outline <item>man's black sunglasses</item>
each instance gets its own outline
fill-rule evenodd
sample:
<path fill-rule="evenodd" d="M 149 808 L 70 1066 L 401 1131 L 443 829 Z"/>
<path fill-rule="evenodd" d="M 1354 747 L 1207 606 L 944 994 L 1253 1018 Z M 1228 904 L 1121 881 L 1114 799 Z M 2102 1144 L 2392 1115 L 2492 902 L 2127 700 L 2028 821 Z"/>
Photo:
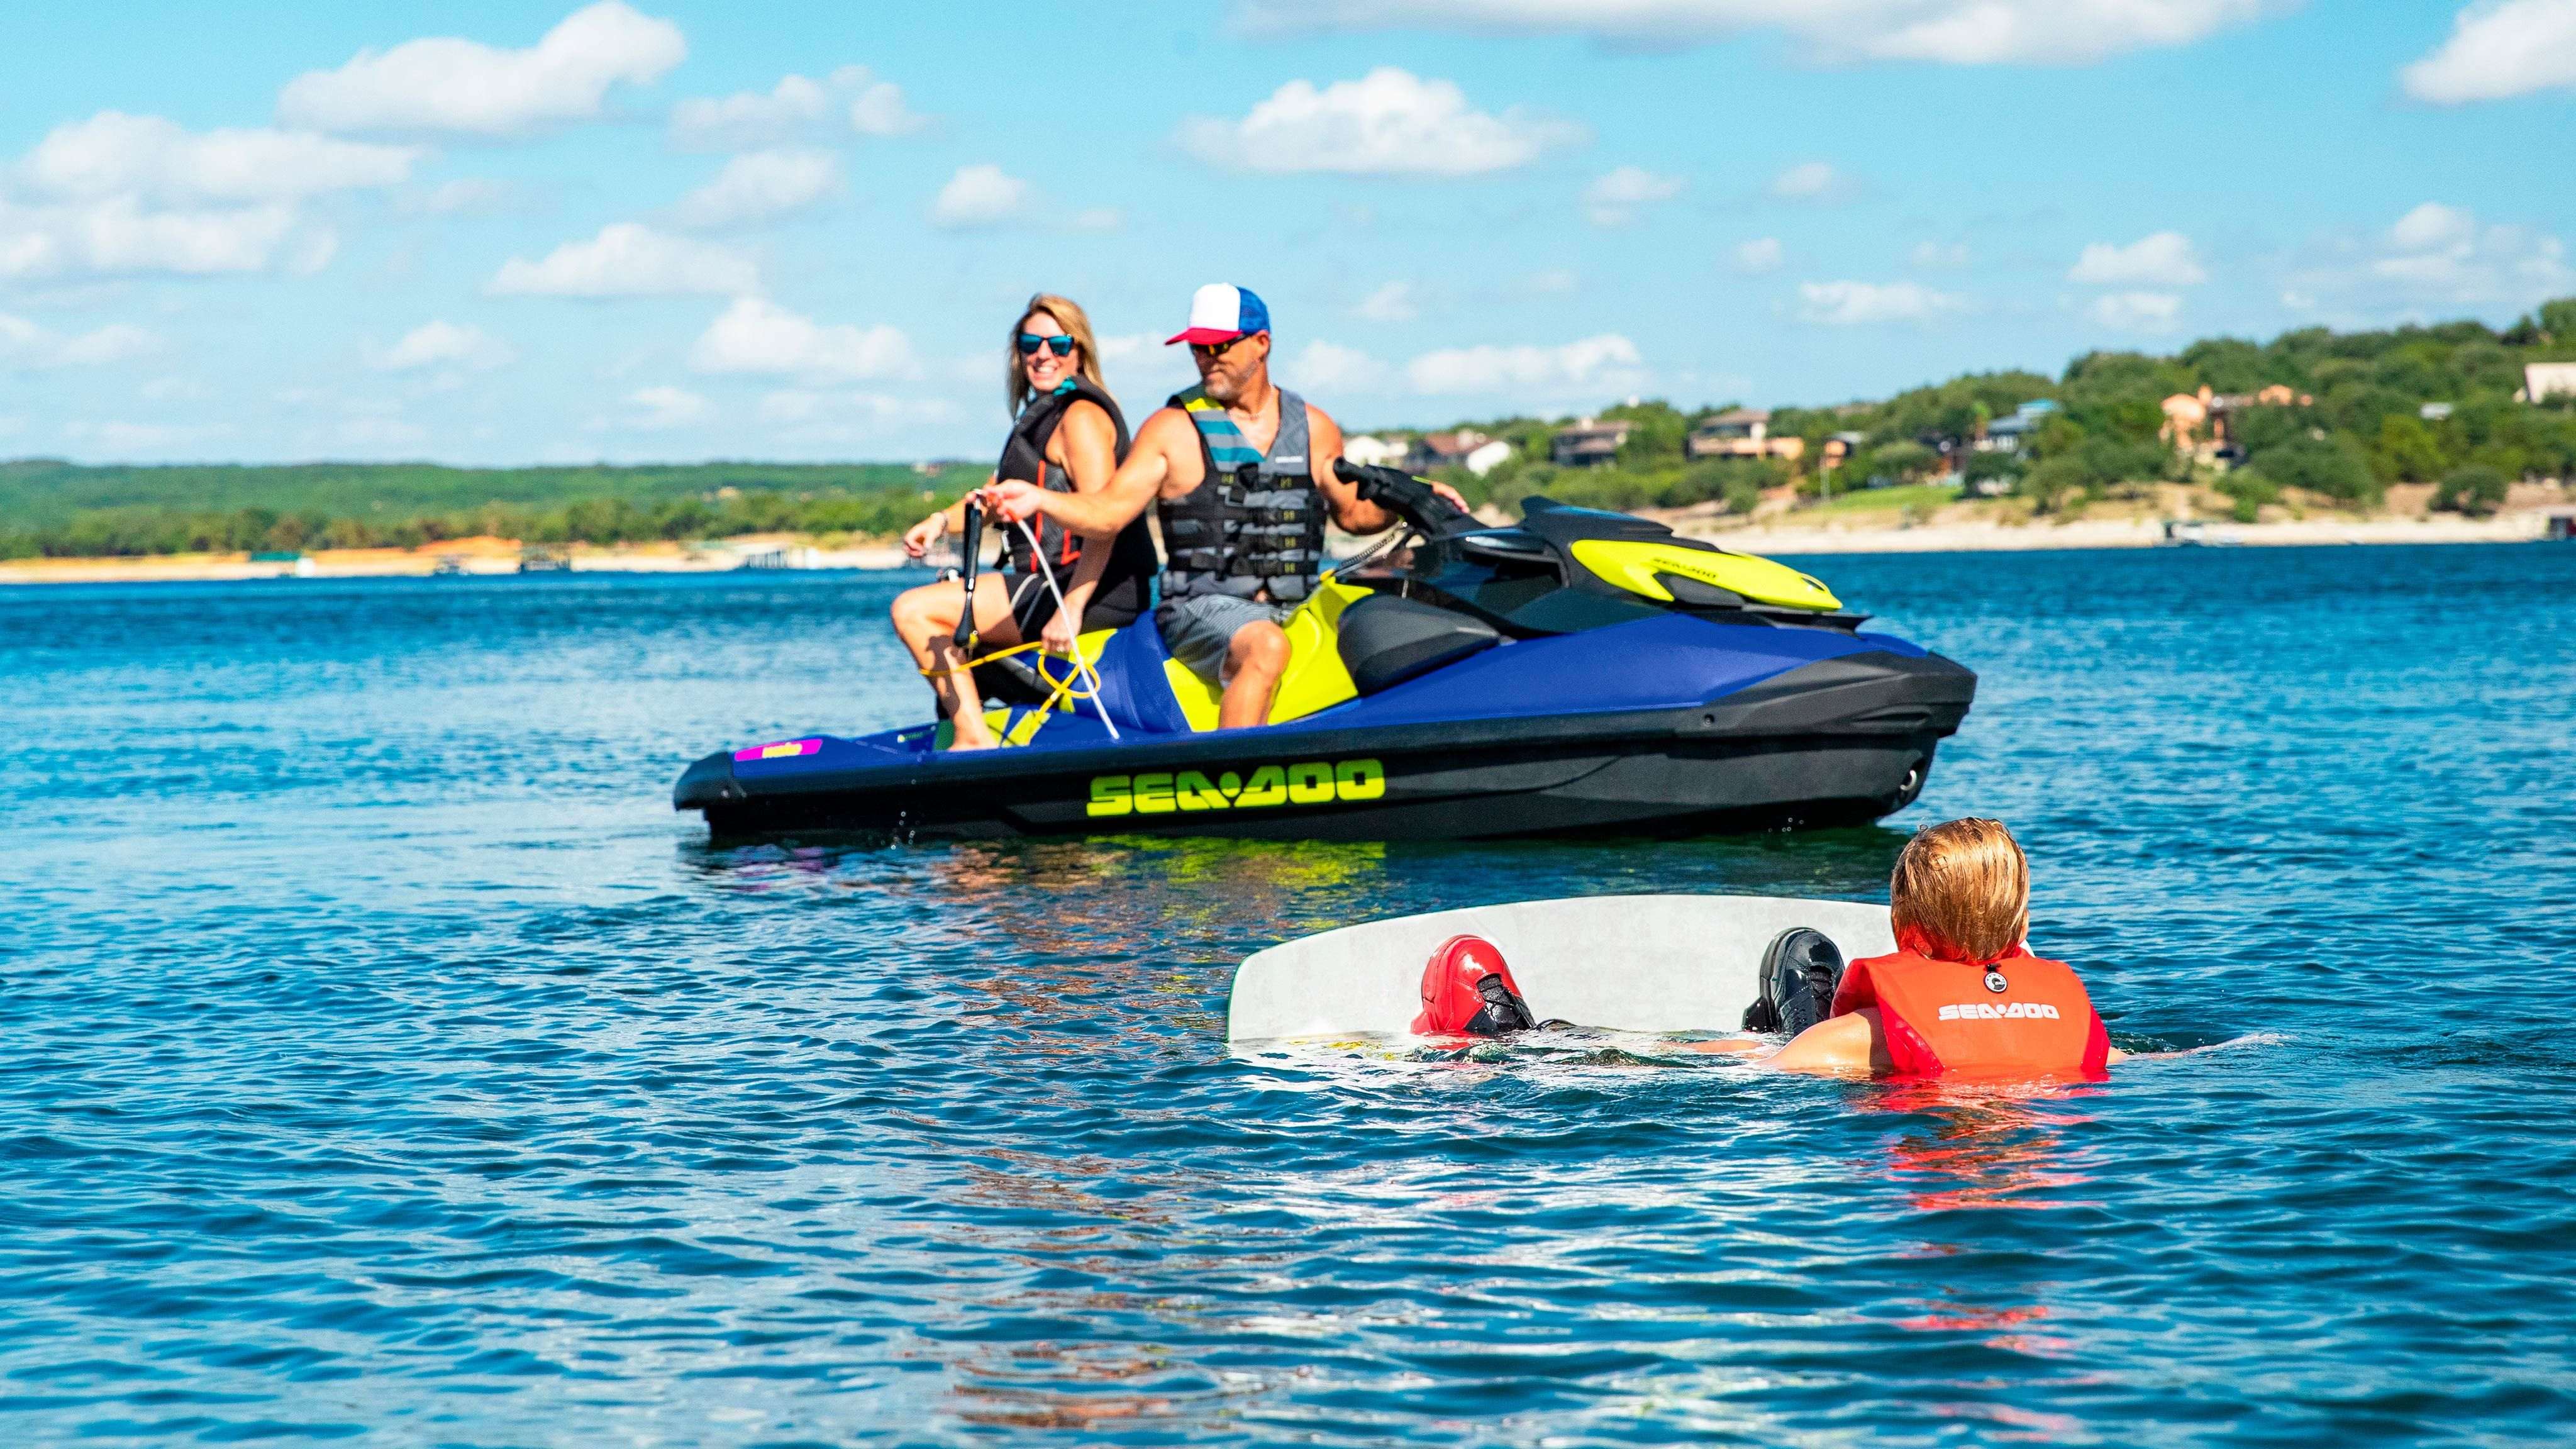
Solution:
<path fill-rule="evenodd" d="M 1056 357 L 1069 357 L 1075 349 L 1075 339 L 1069 335 L 1061 334 L 1043 337 L 1023 332 L 1018 335 L 1016 340 L 1019 353 L 1024 357 L 1034 356 L 1043 345 Z"/>

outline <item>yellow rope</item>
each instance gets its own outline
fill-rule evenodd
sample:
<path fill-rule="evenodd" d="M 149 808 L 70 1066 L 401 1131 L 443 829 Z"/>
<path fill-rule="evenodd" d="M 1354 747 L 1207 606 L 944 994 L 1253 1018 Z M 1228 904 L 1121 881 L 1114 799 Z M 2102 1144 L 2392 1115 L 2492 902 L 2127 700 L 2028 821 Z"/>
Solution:
<path fill-rule="evenodd" d="M 1022 644 L 973 658 L 946 669 L 921 669 L 917 671 L 924 677 L 932 678 L 948 676 L 987 663 L 1027 651 L 1044 649 L 1044 641 L 1039 641 Z"/>
<path fill-rule="evenodd" d="M 1083 679 L 1079 656 L 1060 656 L 1045 647 L 1044 640 L 1014 646 L 966 660 L 947 669 L 920 669 L 918 673 L 927 678 L 942 677 L 969 670 L 979 665 L 1033 650 L 1041 651 L 1034 670 L 1038 676 L 1052 687 L 1051 693 L 1033 712 L 1041 716 L 1054 711 L 1058 704 L 1097 700 L 1098 688 L 1078 691 L 1074 688 Z M 1075 661 L 1075 671 L 1060 681 L 1046 671 L 1045 660 L 1050 657 L 1065 657 Z"/>

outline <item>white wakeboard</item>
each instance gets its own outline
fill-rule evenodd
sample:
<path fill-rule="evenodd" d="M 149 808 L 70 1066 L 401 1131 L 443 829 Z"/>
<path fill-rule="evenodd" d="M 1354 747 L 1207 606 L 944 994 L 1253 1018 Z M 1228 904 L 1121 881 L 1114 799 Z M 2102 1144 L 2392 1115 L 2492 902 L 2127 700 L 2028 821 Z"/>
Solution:
<path fill-rule="evenodd" d="M 1533 1013 L 1584 1026 L 1643 1032 L 1733 1031 L 1757 995 L 1761 954 L 1781 932 L 1800 925 L 1823 931 L 1850 960 L 1895 949 L 1885 904 L 1763 896 L 1641 895 L 1569 898 L 1452 910 L 1353 925 L 1275 946 L 1246 958 L 1234 976 L 1228 1011 L 1228 1041 L 1405 1034 L 1420 1009 L 1420 979 L 1431 952 L 1453 934 L 1476 933 L 1498 946 Z"/>

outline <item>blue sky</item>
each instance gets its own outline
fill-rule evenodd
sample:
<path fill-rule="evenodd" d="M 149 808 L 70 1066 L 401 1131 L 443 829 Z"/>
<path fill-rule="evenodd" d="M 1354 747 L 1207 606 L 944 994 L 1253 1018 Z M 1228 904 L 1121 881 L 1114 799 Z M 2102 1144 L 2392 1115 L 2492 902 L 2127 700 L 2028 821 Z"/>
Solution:
<path fill-rule="evenodd" d="M 59 7 L 13 16 L 0 70 L 0 455 L 116 460 L 432 459 L 465 463 L 984 456 L 1003 428 L 999 346 L 1020 299 L 1043 287 L 1083 301 L 1105 338 L 1111 384 L 1138 412 L 1188 375 L 1163 347 L 1199 281 L 1240 281 L 1272 305 L 1282 377 L 1360 428 L 1590 408 L 1629 395 L 1772 404 L 1866 397 L 1973 368 L 2057 368 L 2083 350 L 2470 315 L 2500 322 L 2576 286 L 2576 193 L 2564 161 L 2576 79 L 2576 0 L 2403 5 L 2246 0 L 1231 0 L 1210 6 L 556 4 Z"/>

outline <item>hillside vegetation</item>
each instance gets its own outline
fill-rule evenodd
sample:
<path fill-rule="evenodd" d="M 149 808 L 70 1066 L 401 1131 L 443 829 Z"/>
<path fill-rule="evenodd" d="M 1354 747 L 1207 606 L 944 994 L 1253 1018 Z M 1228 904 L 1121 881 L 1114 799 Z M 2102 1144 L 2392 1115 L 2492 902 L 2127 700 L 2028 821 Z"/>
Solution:
<path fill-rule="evenodd" d="M 1970 484 L 1994 479 L 2045 513 L 2153 482 L 2211 481 L 2246 519 L 2293 488 L 2308 500 L 2360 510 L 2376 508 L 2390 483 L 2437 483 L 2436 505 L 2473 513 L 2494 508 L 2512 480 L 2576 475 L 2576 411 L 2564 396 L 2539 407 L 2515 401 L 2527 362 L 2576 361 L 2576 298 L 2550 302 L 2501 332 L 2473 320 L 2350 334 L 2306 328 L 2262 343 L 2224 337 L 2197 342 L 2170 356 L 2098 351 L 2075 359 L 2057 378 L 2022 370 L 1967 375 L 1872 402 L 1773 411 L 1770 432 L 1804 438 L 1806 458 L 1794 468 L 1774 460 L 1686 460 L 1682 444 L 1694 422 L 1722 409 L 1683 412 L 1657 400 L 1609 407 L 1599 415 L 1636 424 L 1613 466 L 1562 469 L 1546 460 L 1555 422 L 1516 416 L 1466 425 L 1514 444 L 1514 456 L 1479 480 L 1457 469 L 1447 476 L 1475 501 L 1505 504 L 1542 491 L 1561 501 L 1620 509 L 1716 504 L 1748 512 L 1762 489 L 1793 481 L 1808 499 L 1825 486 L 1815 467 L 1828 437 L 1860 434 L 1857 450 L 1833 471 L 1832 489 L 1905 488 L 1959 467 Z M 2178 393 L 2251 394 L 2278 385 L 2310 401 L 2242 409 L 2233 419 L 2242 465 L 2223 469 L 2179 452 L 2161 437 L 2164 399 Z M 2023 451 L 1975 451 L 1970 445 L 1988 423 L 2042 398 L 2061 405 Z M 2425 418 L 2426 404 L 2448 404 L 2448 417 Z"/>
<path fill-rule="evenodd" d="M 2563 397 L 2540 407 L 2514 401 L 2527 362 L 2576 360 L 2576 298 L 2548 303 L 2501 332 L 2473 320 L 2369 332 L 2291 331 L 2265 344 L 2225 337 L 2197 342 L 2169 356 L 2100 351 L 2077 358 L 2058 376 L 2016 371 L 1966 375 L 1879 401 L 1774 411 L 1771 432 L 1806 439 L 1804 461 L 1686 460 L 1683 444 L 1697 413 L 1649 400 L 1603 410 L 1636 425 L 1613 466 L 1562 470 L 1546 460 L 1555 421 L 1517 416 L 1467 425 L 1515 444 L 1514 456 L 1479 479 L 1457 469 L 1450 477 L 1474 502 L 1506 505 L 1540 491 L 1567 502 L 1622 509 L 1709 504 L 1748 513 L 1765 490 L 1792 483 L 1808 499 L 1825 486 L 1814 466 L 1828 437 L 1859 434 L 1858 448 L 1832 474 L 1833 491 L 1917 487 L 1963 463 L 1967 482 L 1994 480 L 2044 513 L 2159 481 L 2210 481 L 2244 518 L 2283 496 L 2367 511 L 2391 483 L 2437 483 L 2436 506 L 2490 512 L 2517 478 L 2576 476 L 2576 412 Z M 489 534 L 546 543 L 714 538 L 753 533 L 890 535 L 982 479 L 983 466 L 957 464 L 926 477 L 908 465 L 713 465 L 459 469 L 420 464 L 86 466 L 43 460 L 0 463 L 0 557 L 110 555 L 433 544 L 443 539 Z M 2247 394 L 2282 386 L 2309 401 L 2239 410 L 2234 420 L 2241 465 L 2221 470 L 2162 441 L 2162 399 L 2177 393 Z M 2020 453 L 1973 450 L 1987 424 L 2038 398 L 2061 406 Z M 2426 404 L 2448 404 L 2448 416 L 2426 418 Z"/>
<path fill-rule="evenodd" d="M 983 479 L 984 468 L 957 464 L 927 477 L 908 464 L 810 465 L 719 463 L 696 465 L 457 469 L 424 464 L 199 465 L 93 467 L 40 460 L 0 463 L 0 557 L 119 555 L 417 545 L 482 534 L 548 543 L 710 538 L 765 532 L 884 535 L 916 522 L 935 499 L 951 499 Z"/>

